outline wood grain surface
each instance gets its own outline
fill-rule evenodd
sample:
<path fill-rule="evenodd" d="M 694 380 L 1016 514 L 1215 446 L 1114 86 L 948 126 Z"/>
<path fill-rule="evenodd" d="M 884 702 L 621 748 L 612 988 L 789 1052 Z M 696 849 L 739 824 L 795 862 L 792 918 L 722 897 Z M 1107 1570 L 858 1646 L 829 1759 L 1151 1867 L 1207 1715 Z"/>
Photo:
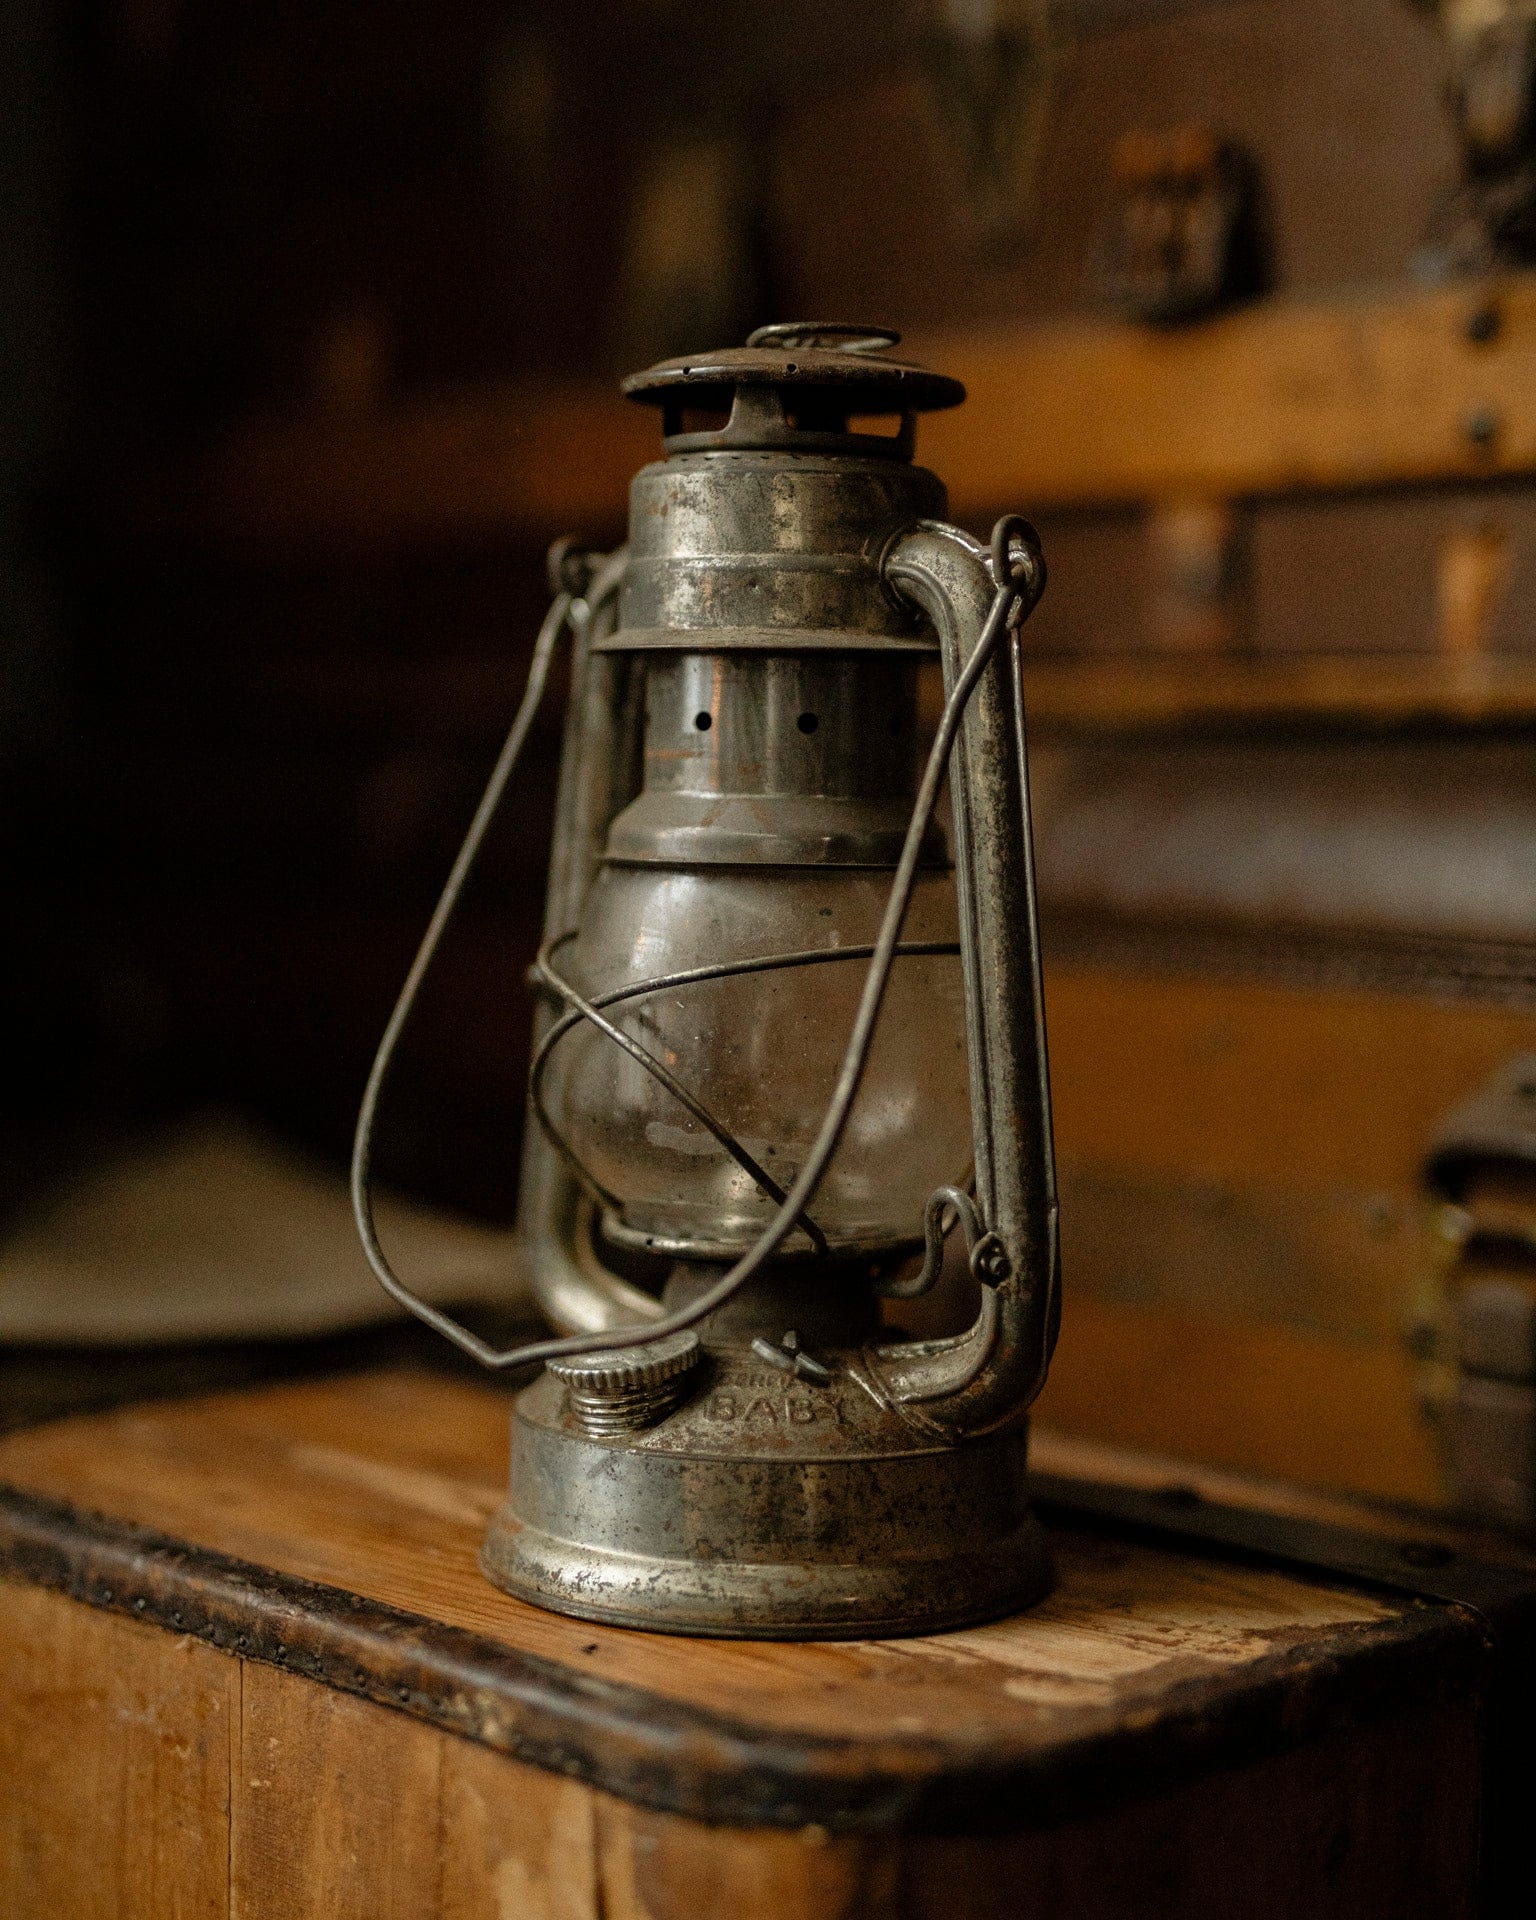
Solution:
<path fill-rule="evenodd" d="M 36 1496 L 112 1517 L 101 1536 L 122 1561 L 132 1549 L 110 1533 L 126 1524 L 473 1637 L 578 1690 L 570 1718 L 606 1686 L 652 1702 L 657 1764 L 696 1714 L 712 1715 L 722 1754 L 696 1754 L 695 1771 L 739 1763 L 741 1742 L 807 1742 L 805 1766 L 837 1772 L 844 1749 L 857 1745 L 862 1776 L 888 1771 L 906 1782 L 1012 1762 L 1044 1789 L 1049 1776 L 1153 1702 L 1185 1709 L 1160 1725 L 1182 1724 L 1195 1744 L 1256 1737 L 1266 1692 L 1292 1716 L 1322 1702 L 1311 1675 L 1333 1672 L 1340 1694 L 1408 1644 L 1457 1640 L 1456 1622 L 1432 1610 L 1267 1568 L 1204 1562 L 1176 1552 L 1060 1530 L 1054 1542 L 1060 1584 L 1046 1604 L 1004 1623 L 919 1640 L 782 1646 L 740 1641 L 680 1640 L 595 1627 L 513 1601 L 485 1581 L 475 1563 L 482 1528 L 501 1497 L 508 1403 L 497 1391 L 393 1372 L 331 1383 L 302 1383 L 84 1418 L 10 1436 L 0 1446 L 0 1477 Z M 189 1596 L 200 1578 L 194 1561 L 169 1584 Z M 225 1611 L 239 1603 L 238 1575 L 225 1575 Z M 372 1631 L 359 1639 L 367 1667 Z M 1225 1722 L 1235 1709 L 1248 1733 Z"/>
<path fill-rule="evenodd" d="M 51 1593 L 7 1582 L 0 1585 L 0 1909 L 6 1920 L 162 1915 L 168 1920 L 224 1920 L 231 1808 L 231 1748 L 240 1728 L 241 1664 L 202 1643 L 62 1601 Z"/>
<path fill-rule="evenodd" d="M 1333 1733 L 1315 1746 L 1216 1775 L 1197 1796 L 1169 1793 L 1037 1831 L 957 1837 L 835 1834 L 814 1823 L 788 1832 L 704 1824 L 633 1805 L 299 1677 L 50 1593 L 0 1580 L 0 1920 L 487 1920 L 973 1920 L 1432 1920 L 1458 1920 L 1472 1911 L 1476 1771 L 1471 1718 L 1446 1712 Z"/>
<path fill-rule="evenodd" d="M 1373 728 L 1455 722 L 1480 725 L 1528 722 L 1536 708 L 1536 662 L 1527 657 L 1466 653 L 1451 657 L 1378 652 L 1355 656 L 1327 652 L 1190 659 L 1148 651 L 1107 657 L 1026 654 L 1025 688 L 1032 731 L 1093 740 L 1218 722 L 1341 722 Z"/>
<path fill-rule="evenodd" d="M 507 1405 L 500 1392 L 394 1372 L 139 1407 L 11 1435 L 0 1449 L 0 1761 L 0 1917 L 391 1920 L 693 1920 L 1020 1916 L 1457 1915 L 1471 1910 L 1483 1655 L 1480 1627 L 1460 1609 L 1057 1525 L 1058 1592 L 1018 1619 L 923 1640 L 801 1646 L 673 1639 L 593 1627 L 519 1604 L 487 1585 L 474 1564 L 480 1529 L 500 1494 Z M 1104 1470 L 1105 1453 L 1077 1449 L 1077 1465 Z"/>

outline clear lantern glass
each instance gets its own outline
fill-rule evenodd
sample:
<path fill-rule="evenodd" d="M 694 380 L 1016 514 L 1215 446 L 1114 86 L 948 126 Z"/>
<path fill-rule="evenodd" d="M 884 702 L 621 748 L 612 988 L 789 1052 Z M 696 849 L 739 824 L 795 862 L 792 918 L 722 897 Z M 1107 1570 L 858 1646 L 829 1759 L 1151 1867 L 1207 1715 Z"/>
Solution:
<path fill-rule="evenodd" d="M 826 959 L 690 983 L 615 1005 L 607 1016 L 670 1070 L 782 1189 L 789 1187 L 807 1156 L 842 1062 L 869 961 L 839 954 L 873 944 L 891 883 L 888 871 L 700 866 L 692 871 L 613 864 L 601 870 L 562 972 L 587 997 L 723 962 L 819 949 Z M 830 1249 L 878 1254 L 920 1240 L 925 1202 L 937 1186 L 964 1182 L 972 1150 L 962 977 L 952 952 L 901 956 L 895 961 L 869 1063 L 842 1142 L 807 1212 Z M 550 1066 L 548 1110 L 585 1170 L 609 1198 L 609 1231 L 672 1254 L 729 1257 L 751 1246 L 775 1210 L 769 1193 L 644 1065 L 585 1022 L 564 1036 Z M 903 944 L 954 946 L 957 938 L 954 876 L 943 870 L 919 875 Z M 798 1232 L 785 1251 L 813 1244 Z"/>
<path fill-rule="evenodd" d="M 681 1259 L 731 1259 L 754 1244 L 808 1157 L 838 1078 L 914 800 L 919 669 L 913 657 L 838 646 L 826 633 L 814 650 L 656 651 L 645 660 L 642 790 L 614 819 L 575 933 L 552 958 L 558 972 L 648 1059 L 588 1021 L 568 1024 L 535 1081 L 535 1096 L 569 1158 L 601 1201 L 608 1236 Z M 967 1178 L 973 1147 L 955 881 L 943 834 L 930 831 L 859 1095 L 836 1153 L 785 1251 L 882 1255 L 920 1240 L 928 1195 Z M 759 966 L 641 992 L 649 982 L 752 962 Z"/>

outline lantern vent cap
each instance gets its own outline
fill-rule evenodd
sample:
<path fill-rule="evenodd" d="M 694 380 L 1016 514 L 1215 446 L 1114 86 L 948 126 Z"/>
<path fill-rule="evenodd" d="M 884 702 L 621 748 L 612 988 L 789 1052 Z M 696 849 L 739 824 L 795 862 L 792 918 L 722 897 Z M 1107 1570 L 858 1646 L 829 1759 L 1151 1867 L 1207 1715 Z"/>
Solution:
<path fill-rule="evenodd" d="M 621 385 L 630 398 L 663 408 L 663 438 L 668 453 L 767 450 L 911 459 L 917 413 L 959 406 L 966 392 L 960 381 L 887 354 L 901 339 L 896 331 L 854 324 L 793 322 L 758 328 L 743 347 L 678 356 L 629 377 Z M 850 421 L 899 415 L 899 430 L 893 434 L 866 431 Z"/>
<path fill-rule="evenodd" d="M 621 389 L 631 398 L 651 404 L 664 404 L 668 397 L 690 389 L 753 386 L 833 388 L 859 410 L 932 411 L 958 406 L 966 397 L 962 382 L 917 364 L 887 357 L 887 350 L 899 344 L 901 335 L 894 330 L 849 323 L 786 322 L 758 328 L 741 347 L 673 357 L 624 379 Z"/>

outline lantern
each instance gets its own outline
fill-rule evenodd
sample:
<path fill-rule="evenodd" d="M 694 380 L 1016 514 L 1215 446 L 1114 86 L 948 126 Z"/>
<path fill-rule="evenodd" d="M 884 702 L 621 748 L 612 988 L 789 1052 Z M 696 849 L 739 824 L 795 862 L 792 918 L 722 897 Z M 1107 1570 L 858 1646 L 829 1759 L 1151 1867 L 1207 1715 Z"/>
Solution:
<path fill-rule="evenodd" d="M 556 549 L 554 599 L 516 722 L 379 1050 L 360 1116 L 352 1185 L 365 1250 L 393 1296 L 489 1366 L 545 1365 L 515 1403 L 510 1491 L 482 1553 L 489 1578 L 525 1600 L 592 1619 L 677 1632 L 807 1638 L 928 1631 L 1008 1612 L 1047 1589 L 1050 1563 L 1027 1497 L 1027 1411 L 1045 1378 L 1058 1315 L 1056 1211 L 1017 630 L 1045 584 L 1037 540 L 1022 520 L 999 522 L 989 550 L 946 523 L 942 483 L 912 461 L 917 413 L 962 401 L 959 383 L 891 356 L 896 334 L 841 326 L 781 325 L 757 331 L 744 348 L 669 360 L 625 382 L 631 397 L 660 408 L 665 455 L 633 482 L 628 548 L 602 558 Z M 519 1220 L 530 1280 L 557 1336 L 500 1351 L 414 1295 L 388 1266 L 368 1208 L 369 1141 L 380 1087 L 419 986 L 530 725 L 556 644 L 572 635 L 572 681 L 552 851 Z M 931 1287 L 952 1233 L 962 1234 L 978 1297 L 973 1325 L 950 1338 L 909 1339 L 884 1322 L 882 1304 Z M 937 655 L 945 699 L 927 750 L 919 740 L 919 670 Z"/>

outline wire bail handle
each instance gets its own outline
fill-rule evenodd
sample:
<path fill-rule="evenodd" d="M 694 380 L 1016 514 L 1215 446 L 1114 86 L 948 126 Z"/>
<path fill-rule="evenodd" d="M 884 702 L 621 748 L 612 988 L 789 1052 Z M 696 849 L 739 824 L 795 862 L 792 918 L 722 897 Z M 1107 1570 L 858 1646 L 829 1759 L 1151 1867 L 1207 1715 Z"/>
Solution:
<path fill-rule="evenodd" d="M 993 531 L 989 569 L 996 592 L 974 648 L 946 698 L 917 794 L 836 1085 L 807 1160 L 754 1245 L 692 1302 L 645 1324 L 640 1334 L 646 1344 L 692 1327 L 720 1308 L 756 1275 L 798 1225 L 843 1135 L 864 1071 L 917 874 L 923 841 L 936 811 L 945 775 L 968 704 L 1000 643 L 1034 607 L 1045 587 L 1046 571 L 1038 537 L 1030 523 L 1016 515 L 1000 519 Z M 371 1195 L 372 1140 L 378 1105 L 398 1044 L 519 759 L 543 697 L 555 649 L 565 630 L 583 628 L 620 584 L 622 568 L 602 568 L 601 559 L 566 538 L 551 546 L 547 565 L 554 598 L 539 632 L 522 700 L 384 1031 L 363 1094 L 354 1141 L 350 1187 L 355 1222 L 369 1266 L 389 1296 L 484 1366 L 501 1371 L 627 1344 L 611 1327 L 498 1348 L 416 1294 L 395 1272 L 378 1238 Z M 938 1216 L 931 1202 L 926 1215 L 930 1245 Z M 955 1197 L 947 1189 L 939 1199 L 953 1207 Z"/>

